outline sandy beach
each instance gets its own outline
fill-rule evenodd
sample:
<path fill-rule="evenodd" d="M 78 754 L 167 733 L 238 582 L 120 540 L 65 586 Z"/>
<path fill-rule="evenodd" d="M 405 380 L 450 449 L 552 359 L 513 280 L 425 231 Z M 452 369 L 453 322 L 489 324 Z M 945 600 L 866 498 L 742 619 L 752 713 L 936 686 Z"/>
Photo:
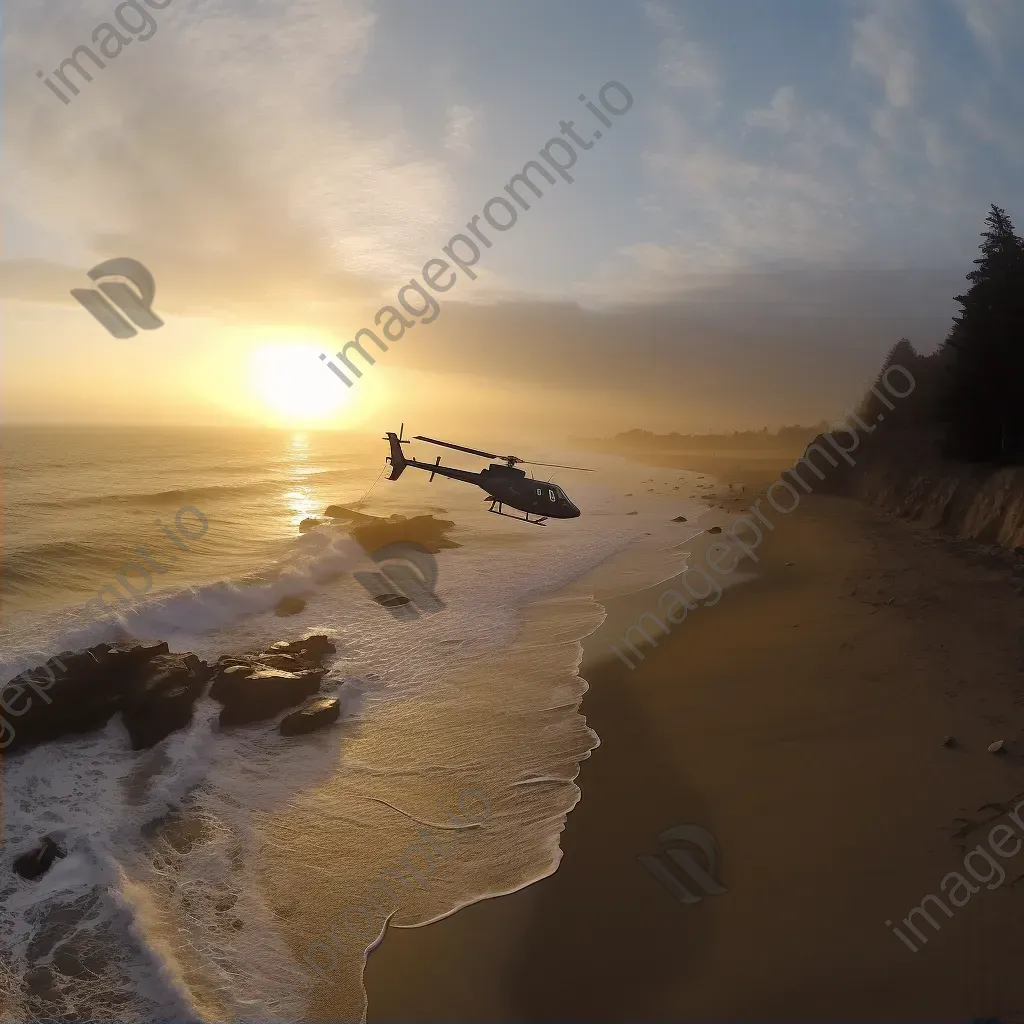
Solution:
<path fill-rule="evenodd" d="M 926 934 L 916 953 L 891 930 L 951 873 L 1024 796 L 1024 714 L 1015 696 L 1024 682 L 1020 603 L 1006 562 L 949 543 L 906 522 L 883 520 L 850 500 L 810 495 L 789 515 L 773 515 L 774 529 L 758 551 L 757 580 L 728 589 L 717 606 L 695 610 L 631 672 L 607 647 L 641 611 L 655 610 L 663 586 L 610 603 L 605 624 L 589 639 L 581 673 L 590 684 L 581 709 L 602 743 L 580 768 L 581 801 L 568 817 L 558 871 L 518 893 L 478 903 L 423 929 L 391 929 L 367 962 L 368 1020 L 759 1019 L 1024 1019 L 1024 979 L 1014 965 L 1022 931 L 1024 852 L 1003 860 L 1005 884 L 969 880 L 975 890 Z M 658 833 L 683 823 L 699 825 L 716 837 L 723 859 L 717 875 L 727 891 L 684 905 L 639 864 L 638 855 L 658 853 Z M 675 462 L 757 491 L 783 466 L 709 457 Z M 733 514 L 716 509 L 704 523 L 727 525 Z M 1011 751 L 999 757 L 986 749 L 1003 738 Z"/>

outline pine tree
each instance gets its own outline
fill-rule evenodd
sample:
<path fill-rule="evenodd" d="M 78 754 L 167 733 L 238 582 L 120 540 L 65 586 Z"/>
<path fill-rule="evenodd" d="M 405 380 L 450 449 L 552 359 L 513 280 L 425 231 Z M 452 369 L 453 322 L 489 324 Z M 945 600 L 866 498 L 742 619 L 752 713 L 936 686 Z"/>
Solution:
<path fill-rule="evenodd" d="M 889 351 L 874 382 L 873 388 L 866 393 L 858 410 L 858 415 L 870 425 L 887 419 L 887 431 L 892 429 L 894 424 L 903 424 L 911 419 L 907 399 L 901 399 L 894 409 L 890 408 L 892 404 L 891 400 L 884 401 L 879 395 L 886 396 L 888 390 L 885 386 L 885 374 L 892 366 L 901 366 L 916 379 L 918 375 L 918 365 L 921 358 L 917 353 L 908 339 L 904 337 L 899 340 Z M 901 390 L 905 388 L 905 380 L 897 377 L 896 386 Z"/>
<path fill-rule="evenodd" d="M 946 341 L 949 370 L 942 411 L 947 424 L 946 447 L 948 454 L 974 460 L 1011 461 L 1024 459 L 1024 241 L 1016 233 L 1005 211 L 993 205 L 986 220 L 989 229 L 982 233 L 981 257 L 975 260 L 976 269 L 967 276 L 972 285 L 966 294 L 955 297 L 963 308 Z"/>

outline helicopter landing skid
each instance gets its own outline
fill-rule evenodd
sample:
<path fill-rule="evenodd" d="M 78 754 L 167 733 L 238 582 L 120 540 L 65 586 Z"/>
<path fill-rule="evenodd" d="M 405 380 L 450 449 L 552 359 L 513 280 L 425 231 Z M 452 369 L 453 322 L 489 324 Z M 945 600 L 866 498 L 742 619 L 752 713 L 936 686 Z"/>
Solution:
<path fill-rule="evenodd" d="M 503 503 L 492 500 L 490 508 L 487 510 L 491 513 L 533 525 L 538 525 L 543 526 L 548 517 L 539 517 L 531 520 L 529 512 L 524 513 L 525 519 L 523 516 L 513 515 L 502 511 Z M 497 505 L 497 510 L 494 506 Z"/>

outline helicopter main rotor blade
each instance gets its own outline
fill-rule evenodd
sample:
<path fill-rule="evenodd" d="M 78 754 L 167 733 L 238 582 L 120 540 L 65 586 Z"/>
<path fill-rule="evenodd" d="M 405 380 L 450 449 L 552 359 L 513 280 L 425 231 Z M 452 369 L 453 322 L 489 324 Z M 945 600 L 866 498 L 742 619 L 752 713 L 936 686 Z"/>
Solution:
<path fill-rule="evenodd" d="M 415 439 L 422 440 L 437 445 L 446 447 L 482 457 L 487 458 L 499 458 L 495 454 L 486 452 L 476 449 L 467 447 L 420 435 L 415 435 Z"/>
<path fill-rule="evenodd" d="M 519 460 L 524 464 L 529 465 L 533 465 L 551 468 L 560 468 L 580 471 L 595 472 L 596 470 L 590 468 L 569 466 L 557 464 L 551 464 Z"/>

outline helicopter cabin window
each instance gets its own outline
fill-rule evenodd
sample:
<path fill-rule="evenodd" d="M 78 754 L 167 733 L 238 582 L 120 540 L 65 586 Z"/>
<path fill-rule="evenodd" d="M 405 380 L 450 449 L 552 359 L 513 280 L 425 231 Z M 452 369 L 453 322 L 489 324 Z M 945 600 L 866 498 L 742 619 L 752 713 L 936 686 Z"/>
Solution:
<path fill-rule="evenodd" d="M 556 499 L 555 492 L 549 489 L 548 492 L 549 500 L 553 503 Z"/>

